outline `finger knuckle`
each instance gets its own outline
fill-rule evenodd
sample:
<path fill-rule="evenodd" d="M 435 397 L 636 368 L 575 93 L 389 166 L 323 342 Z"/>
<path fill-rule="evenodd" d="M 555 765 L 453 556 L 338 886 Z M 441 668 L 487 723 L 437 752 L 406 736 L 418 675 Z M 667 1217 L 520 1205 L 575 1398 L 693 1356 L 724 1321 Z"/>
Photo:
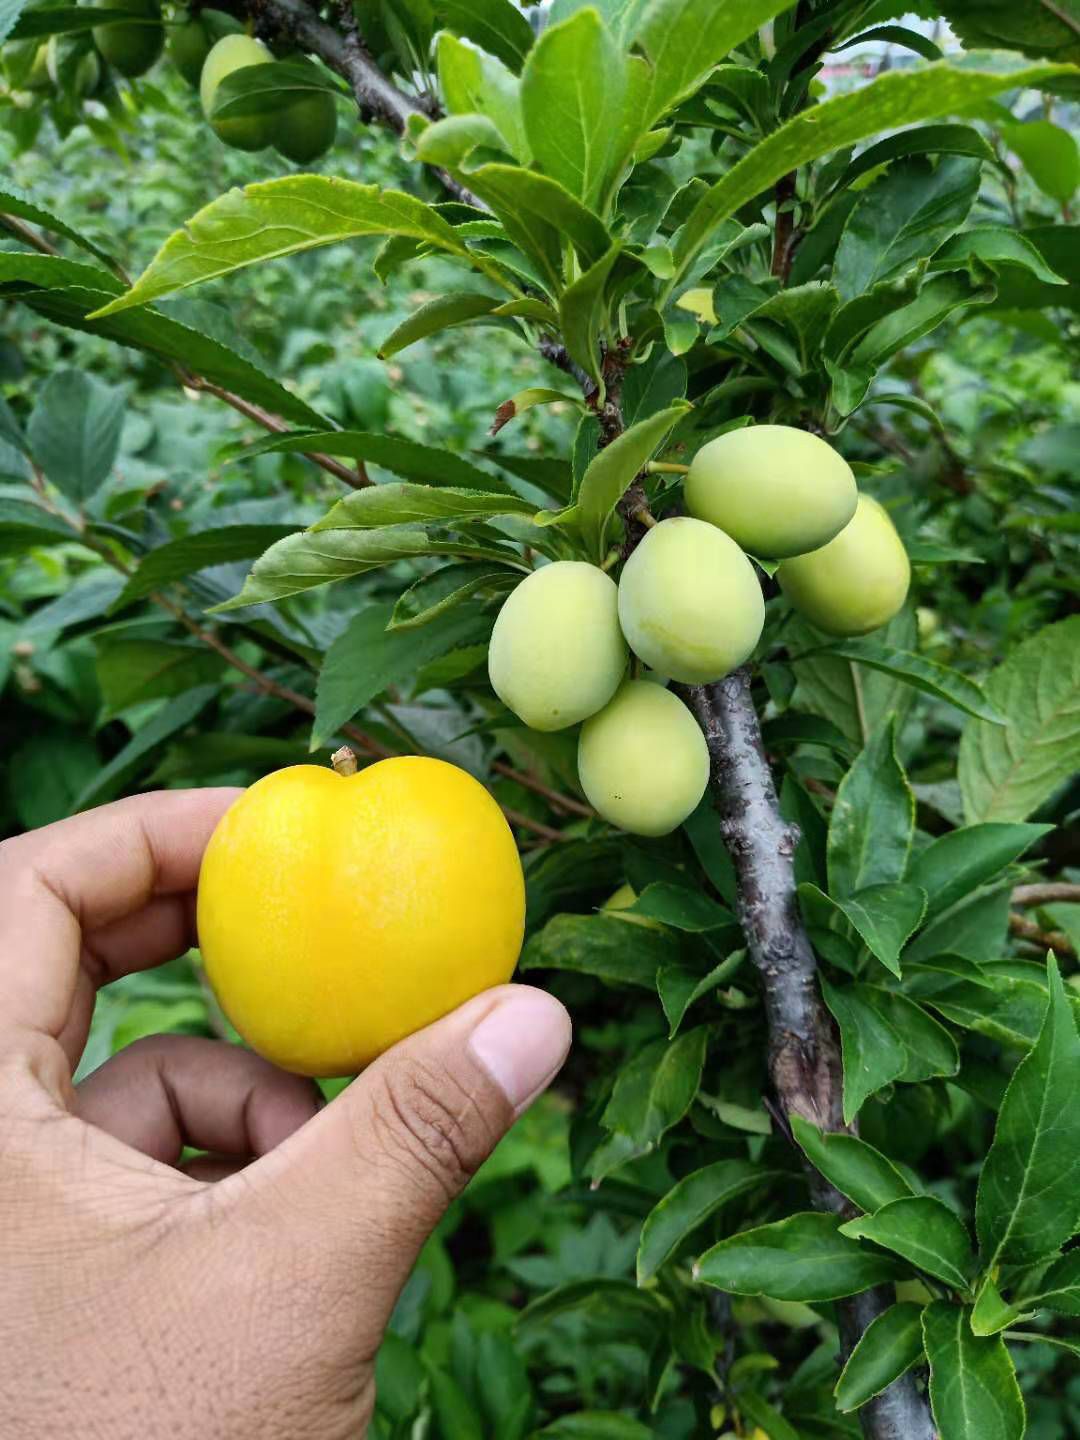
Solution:
<path fill-rule="evenodd" d="M 493 1137 L 474 1095 L 462 1083 L 447 1073 L 434 1073 L 424 1065 L 415 1063 L 387 1066 L 382 1076 L 375 1105 L 376 1124 L 383 1150 L 413 1166 L 421 1166 L 452 1197 L 460 1192 L 492 1149 Z"/>

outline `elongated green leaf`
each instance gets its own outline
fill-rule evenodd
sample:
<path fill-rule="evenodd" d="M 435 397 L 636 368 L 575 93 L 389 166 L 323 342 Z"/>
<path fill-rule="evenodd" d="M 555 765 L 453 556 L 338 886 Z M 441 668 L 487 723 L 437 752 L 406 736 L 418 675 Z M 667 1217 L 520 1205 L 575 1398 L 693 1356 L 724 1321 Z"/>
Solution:
<path fill-rule="evenodd" d="M 423 556 L 450 555 L 475 559 L 489 559 L 498 563 L 514 560 L 516 552 L 499 550 L 494 546 L 466 541 L 433 539 L 422 526 L 400 525 L 368 531 L 354 529 L 299 533 L 277 542 L 256 561 L 239 595 L 214 608 L 214 613 L 282 598 L 317 586 L 379 568 L 398 560 Z"/>
<path fill-rule="evenodd" d="M 113 605 L 124 588 L 124 578 L 103 567 L 97 571 L 89 571 L 73 583 L 68 590 L 49 603 L 38 608 L 19 627 L 20 636 L 26 638 L 67 628 L 101 616 Z"/>
<path fill-rule="evenodd" d="M 974 304 L 987 304 L 997 297 L 995 286 L 974 280 L 965 273 L 957 272 L 935 276 L 923 285 L 915 298 L 908 303 L 893 309 L 870 327 L 851 353 L 850 365 L 871 371 L 905 348 L 932 331 L 957 309 Z"/>
<path fill-rule="evenodd" d="M 0 555 L 16 554 L 33 546 L 75 541 L 78 537 L 74 526 L 33 502 L 0 497 Z"/>
<path fill-rule="evenodd" d="M 220 692 L 217 683 L 198 686 L 161 707 L 132 737 L 124 747 L 95 776 L 91 783 L 80 793 L 71 808 L 74 813 L 100 803 L 118 793 L 137 770 L 142 760 L 193 721 Z"/>
<path fill-rule="evenodd" d="M 0 213 L 15 216 L 38 225 L 48 232 L 66 238 L 107 266 L 116 264 L 112 256 L 67 222 L 37 202 L 35 198 L 19 187 L 5 181 L 0 183 Z M 100 10 L 83 8 L 71 9 L 64 7 L 63 11 L 56 9 L 32 11 L 34 18 L 48 16 L 54 19 L 60 12 L 79 17 L 81 29 L 89 18 L 96 24 Z"/>
<path fill-rule="evenodd" d="M 524 165 L 530 164 L 532 157 L 525 131 L 521 102 L 520 83 L 515 74 L 495 55 L 462 43 L 448 30 L 439 35 L 437 50 L 440 86 L 448 112 L 452 115 L 482 114 L 492 121 L 513 155 Z"/>
<path fill-rule="evenodd" d="M 533 31 L 524 15 L 508 0 L 433 0 L 433 7 L 440 23 L 456 33 L 469 39 L 515 71 L 519 69 L 533 42 Z"/>
<path fill-rule="evenodd" d="M 1025 1410 L 1012 1362 L 1001 1337 L 979 1338 L 971 1330 L 968 1309 L 937 1300 L 925 1308 L 922 1317 L 925 1350 L 930 1368 L 930 1398 L 940 1440 L 970 1440 L 975 1435 L 981 1440 L 1022 1440 L 1025 1430 Z"/>
<path fill-rule="evenodd" d="M 991 1273 L 986 1273 L 979 1285 L 971 1315 L 971 1327 L 975 1336 L 988 1336 L 997 1334 L 1021 1320 L 1031 1318 L 1031 1312 L 1022 1315 L 1020 1309 L 1006 1302 L 993 1281 Z"/>
<path fill-rule="evenodd" d="M 1049 1002 L 1039 1039 L 1014 1073 L 1000 1108 L 995 1136 L 980 1177 L 976 1208 L 978 1235 L 986 1263 L 1028 1264 L 1052 1254 L 1080 1225 L 1080 1112 L 1074 1100 L 1080 1090 L 1080 1035 L 1054 959 L 1048 960 Z"/>
<path fill-rule="evenodd" d="M 677 929 L 695 932 L 707 931 L 735 924 L 734 917 L 728 909 L 701 892 L 663 881 L 649 883 L 625 913 L 635 914 L 650 918 Z"/>
<path fill-rule="evenodd" d="M 528 387 L 499 404 L 489 433 L 494 436 L 513 419 L 530 409 L 540 405 L 554 404 L 569 405 L 580 409 L 584 407 L 580 397 L 543 387 Z"/>
<path fill-rule="evenodd" d="M 937 62 L 911 70 L 886 72 L 850 93 L 829 99 L 794 117 L 753 148 L 699 199 L 678 239 L 676 277 L 683 275 L 715 227 L 794 168 L 893 126 L 963 111 L 1003 89 L 1035 85 L 1069 73 L 1067 67 L 1051 65 L 1002 66 L 1000 70 L 978 70 Z"/>
<path fill-rule="evenodd" d="M 581 1411 L 560 1418 L 536 1433 L 536 1440 L 653 1440 L 654 1432 L 642 1423 L 620 1412 Z"/>
<path fill-rule="evenodd" d="M 1047 825 L 998 823 L 989 822 L 961 828 L 940 836 L 913 858 L 907 876 L 909 883 L 923 887 L 929 898 L 927 916 L 940 914 L 985 883 L 1054 828 Z"/>
<path fill-rule="evenodd" d="M 331 739 L 345 723 L 389 685 L 403 681 L 428 662 L 456 647 L 482 639 L 490 624 L 473 610 L 451 610 L 419 629 L 387 629 L 395 607 L 389 602 L 369 605 L 359 612 L 329 649 L 318 677 L 312 748 L 318 748 Z"/>
<path fill-rule="evenodd" d="M 678 961 L 680 953 L 679 939 L 669 931 L 618 921 L 603 915 L 590 916 L 562 914 L 556 916 L 526 943 L 519 966 L 522 971 L 552 969 L 594 975 L 606 981 L 642 987 L 654 991 L 658 967 Z"/>
<path fill-rule="evenodd" d="M 102 318 L 258 262 L 341 241 L 377 235 L 403 236 L 424 242 L 453 255 L 467 256 L 467 248 L 449 223 L 432 207 L 406 193 L 324 176 L 302 175 L 266 181 L 230 191 L 205 207 L 167 240 L 132 288 L 96 312 L 92 318 Z"/>
<path fill-rule="evenodd" d="M 841 1226 L 841 1232 L 854 1238 L 869 1240 L 900 1255 L 922 1270 L 958 1290 L 967 1291 L 975 1271 L 976 1261 L 966 1229 L 953 1211 L 936 1197 L 920 1195 L 902 1198 L 891 1202 L 875 1213 L 852 1220 Z"/>
<path fill-rule="evenodd" d="M 489 313 L 500 304 L 497 298 L 480 294 L 454 293 L 430 299 L 398 326 L 385 338 L 378 350 L 379 357 L 385 359 L 398 353 L 419 340 L 453 326 L 457 326 Z"/>
<path fill-rule="evenodd" d="M 109 719 L 131 706 L 151 700 L 176 696 L 214 679 L 222 672 L 224 661 L 212 651 L 190 642 L 147 639 L 110 639 L 99 644 L 97 673 L 104 704 L 104 716 Z"/>
<path fill-rule="evenodd" d="M 695 1267 L 696 1279 L 736 1294 L 764 1295 L 774 1299 L 814 1303 L 841 1298 L 903 1276 L 905 1270 L 894 1258 L 874 1251 L 841 1233 L 839 1217 L 817 1213 L 799 1213 L 779 1222 L 748 1230 L 719 1243 L 703 1255 Z"/>
<path fill-rule="evenodd" d="M 844 1121 L 850 1124 L 867 1098 L 902 1075 L 908 1063 L 908 1054 L 901 1036 L 875 1006 L 867 1003 L 856 986 L 833 986 L 822 978 L 821 983 L 825 1001 L 840 1029 L 844 1077 L 843 1092 Z"/>
<path fill-rule="evenodd" d="M 626 430 L 591 461 L 583 475 L 573 515 L 589 545 L 590 551 L 598 560 L 603 558 L 608 540 L 608 529 L 618 501 L 679 419 L 689 407 L 686 402 L 676 402 Z"/>
<path fill-rule="evenodd" d="M 601 375 L 599 346 L 606 315 L 605 290 L 608 278 L 621 250 L 617 243 L 606 254 L 565 289 L 559 299 L 560 326 L 569 355 L 599 384 Z"/>
<path fill-rule="evenodd" d="M 673 1038 L 679 1029 L 688 1009 L 698 1000 L 715 989 L 736 973 L 746 959 L 746 951 L 742 949 L 733 952 L 704 974 L 680 964 L 662 966 L 657 975 L 657 991 L 669 1025 L 669 1038 Z"/>
<path fill-rule="evenodd" d="M 919 1360 L 923 1353 L 922 1306 L 911 1302 L 902 1302 L 891 1306 L 871 1322 L 848 1358 L 835 1388 L 836 1408 L 845 1413 L 856 1409 L 881 1392 Z"/>
<path fill-rule="evenodd" d="M 900 953 L 905 943 L 922 922 L 927 902 L 926 891 L 913 884 L 901 882 L 870 885 L 844 900 L 835 901 L 810 883 L 799 886 L 800 892 L 812 892 L 823 902 L 834 905 L 850 922 L 876 958 L 899 979 L 900 973 Z"/>
<path fill-rule="evenodd" d="M 968 821 L 1023 820 L 1080 766 L 1080 615 L 1049 625 L 1015 649 L 1006 661 L 990 674 L 985 686 L 987 696 L 1007 719 L 1004 728 L 977 721 L 968 722 L 961 740 L 958 773 Z"/>
<path fill-rule="evenodd" d="M 901 157 L 926 154 L 955 154 L 972 156 L 984 161 L 994 161 L 995 153 L 983 135 L 971 126 L 953 123 L 944 123 L 906 129 L 866 148 L 850 163 L 830 191 L 831 197 L 848 193 L 852 182 L 864 174 Z"/>
<path fill-rule="evenodd" d="M 1021 1303 L 1026 1308 L 1043 1307 L 1073 1316 L 1080 1316 L 1080 1248 L 1076 1248 L 1049 1267 L 1042 1276 L 1035 1293 L 1024 1295 Z"/>
<path fill-rule="evenodd" d="M 119 596 L 117 609 L 160 588 L 206 568 L 256 556 L 297 529 L 293 525 L 227 525 L 217 529 L 200 531 L 167 543 L 149 552 L 141 561 Z"/>
<path fill-rule="evenodd" d="M 424 625 L 478 592 L 503 593 L 515 587 L 521 580 L 521 571 L 508 568 L 496 568 L 488 562 L 465 562 L 442 567 L 417 581 L 398 597 L 387 629 L 393 630 L 413 628 Z"/>
<path fill-rule="evenodd" d="M 384 526 L 421 522 L 454 523 L 505 515 L 532 516 L 535 512 L 535 505 L 513 494 L 406 483 L 388 483 L 355 491 L 338 501 L 327 514 L 312 527 L 313 532 L 341 529 L 374 529 Z"/>
<path fill-rule="evenodd" d="M 303 432 L 269 437 L 255 444 L 235 446 L 229 454 L 231 460 L 249 459 L 263 453 L 316 451 L 350 458 L 379 466 L 407 479 L 429 485 L 448 485 L 473 490 L 508 492 L 506 482 L 455 453 L 429 446 L 404 438 L 350 430 L 312 430 Z"/>
<path fill-rule="evenodd" d="M 110 474 L 118 452 L 126 402 L 124 392 L 106 385 L 89 374 L 75 369 L 55 371 L 40 391 L 28 424 L 27 437 L 32 453 L 50 481 L 77 506 L 92 496 Z"/>
<path fill-rule="evenodd" d="M 895 752 L 895 722 L 887 718 L 873 733 L 839 786 L 829 825 L 827 857 L 830 896 L 843 899 L 866 887 L 901 880 L 905 872 L 914 828 L 914 797 Z"/>
<path fill-rule="evenodd" d="M 708 1028 L 702 1026 L 670 1041 L 658 1040 L 644 1047 L 620 1071 L 611 1097 L 601 1117 L 601 1124 L 613 1135 L 592 1155 L 588 1171 L 594 1180 L 602 1179 L 618 1166 L 652 1151 L 664 1134 L 684 1116 L 695 1098 L 700 1083 L 708 1037 Z"/>
<path fill-rule="evenodd" d="M 692 1173 L 677 1183 L 651 1211 L 642 1227 L 637 1257 L 637 1277 L 639 1286 L 646 1284 L 670 1257 L 683 1240 L 725 1204 L 742 1195 L 783 1178 L 783 1174 L 744 1160 L 722 1160 Z"/>
<path fill-rule="evenodd" d="M 1045 284 L 1060 286 L 1067 285 L 1068 281 L 1049 266 L 1035 245 L 1022 234 L 1002 226 L 976 226 L 951 237 L 932 256 L 927 269 L 934 271 L 970 266 L 977 261 L 999 274 L 1002 267 L 1017 266 L 1028 271 Z"/>
<path fill-rule="evenodd" d="M 891 675 L 914 688 L 944 701 L 967 713 L 993 724 L 1003 724 L 1003 718 L 999 711 L 987 698 L 980 686 L 961 673 L 912 652 L 894 649 L 877 641 L 862 639 L 839 640 L 828 647 L 830 652 Z"/>
<path fill-rule="evenodd" d="M 897 1079 L 907 1083 L 915 1083 L 935 1077 L 955 1075 L 959 1068 L 959 1057 L 955 1042 L 947 1030 L 914 1000 L 896 990 L 874 985 L 859 985 L 854 988 L 860 1000 L 875 1009 L 900 1037 L 907 1052 L 907 1063 Z"/>
<path fill-rule="evenodd" d="M 909 1197 L 913 1193 L 908 1182 L 887 1157 L 868 1143 L 853 1135 L 820 1131 L 801 1117 L 792 1114 L 790 1120 L 794 1137 L 811 1163 L 833 1186 L 866 1212 L 873 1212 L 893 1201 Z"/>

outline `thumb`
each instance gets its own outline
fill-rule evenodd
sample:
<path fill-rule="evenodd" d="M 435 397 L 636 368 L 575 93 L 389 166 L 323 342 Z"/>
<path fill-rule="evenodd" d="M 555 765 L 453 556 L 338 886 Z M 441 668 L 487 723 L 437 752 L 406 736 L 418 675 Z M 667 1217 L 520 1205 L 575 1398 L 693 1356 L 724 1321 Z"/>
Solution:
<path fill-rule="evenodd" d="M 303 1245 L 315 1264 L 334 1267 L 355 1295 L 363 1295 L 363 1324 L 381 1331 L 422 1247 L 442 1215 L 522 1111 L 546 1088 L 565 1061 L 571 1038 L 571 1022 L 562 1004 L 544 992 L 528 986 L 507 985 L 480 995 L 446 1017 L 395 1046 L 375 1062 L 322 1112 L 273 1152 L 245 1171 L 249 1192 L 265 1195 L 293 1236 L 320 1237 L 318 1246 Z"/>

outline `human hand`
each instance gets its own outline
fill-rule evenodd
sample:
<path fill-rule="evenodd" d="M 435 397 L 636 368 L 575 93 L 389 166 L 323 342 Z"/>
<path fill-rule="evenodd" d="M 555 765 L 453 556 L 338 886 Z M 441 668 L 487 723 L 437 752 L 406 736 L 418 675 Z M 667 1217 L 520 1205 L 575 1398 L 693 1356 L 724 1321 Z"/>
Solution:
<path fill-rule="evenodd" d="M 141 795 L 0 845 L 0 1412 L 5 1440 L 55 1440 L 59 1436 L 185 1440 L 360 1440 L 374 1405 L 374 1359 L 393 1306 L 423 1243 L 449 1204 L 519 1114 L 554 1077 L 568 1050 L 571 1024 L 559 1002 L 536 989 L 509 985 L 486 993 L 386 1053 L 320 1114 L 314 1085 L 232 1045 L 196 1037 L 160 1036 L 128 1046 L 77 1087 L 71 1078 L 86 1042 L 97 988 L 131 971 L 162 963 L 194 944 L 194 893 L 202 851 L 235 790 L 216 789 Z M 185 1144 L 211 1153 L 186 1169 L 177 1168 Z"/>

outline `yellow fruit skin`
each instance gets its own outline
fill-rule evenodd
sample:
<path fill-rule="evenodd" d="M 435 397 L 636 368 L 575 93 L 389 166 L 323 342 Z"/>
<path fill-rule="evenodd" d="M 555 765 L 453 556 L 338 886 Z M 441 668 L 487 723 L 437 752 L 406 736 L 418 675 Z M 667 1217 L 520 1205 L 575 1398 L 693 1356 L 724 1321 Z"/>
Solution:
<path fill-rule="evenodd" d="M 759 425 L 733 430 L 710 441 L 695 456 L 685 482 L 686 505 L 691 515 L 721 528 L 748 552 L 762 558 L 784 558 L 820 548 L 841 531 L 854 515 L 858 497 L 854 475 L 844 459 L 820 438 L 797 428 L 780 425 Z"/>
<path fill-rule="evenodd" d="M 204 854 L 198 892 L 198 934 L 207 976 L 226 1015 L 252 1048 L 282 1067 L 301 1074 L 331 1076 L 353 1074 L 397 1041 L 447 1013 L 474 995 L 511 977 L 521 948 L 524 922 L 524 880 L 514 839 L 494 799 L 473 777 L 453 765 L 423 756 L 385 760 L 347 778 L 317 766 L 294 766 L 265 777 L 244 793 L 220 821 Z"/>
<path fill-rule="evenodd" d="M 244 34 L 231 34 L 223 37 L 211 48 L 203 65 L 200 80 L 200 100 L 204 114 L 220 139 L 232 147 L 248 151 L 257 151 L 273 142 L 280 118 L 276 113 L 257 114 L 225 119 L 209 120 L 218 88 L 226 77 L 235 71 L 258 64 L 272 62 L 273 56 L 263 43 Z"/>
<path fill-rule="evenodd" d="M 651 528 L 627 561 L 619 585 L 619 620 L 630 647 L 646 665 L 677 682 L 697 684 L 716 681 L 744 662 L 753 653 L 764 624 L 764 599 L 752 565 L 736 543 L 716 527 L 691 517 L 672 517 Z"/>
<path fill-rule="evenodd" d="M 649 836 L 662 836 L 674 830 L 694 811 L 703 796 L 709 777 L 709 756 L 706 741 L 690 710 L 671 692 L 644 680 L 627 682 L 607 706 L 582 726 L 578 752 L 579 779 L 588 800 L 603 818 L 629 832 Z"/>
<path fill-rule="evenodd" d="M 619 626 L 617 587 L 610 577 L 596 566 L 584 562 L 565 561 L 549 564 L 532 573 L 509 595 L 496 621 L 489 646 L 489 678 L 497 696 L 527 725 L 542 732 L 564 729 L 596 713 L 611 699 L 625 675 L 629 652 Z"/>
<path fill-rule="evenodd" d="M 854 518 L 831 542 L 813 552 L 783 561 L 777 568 L 776 579 L 796 610 L 819 629 L 836 636 L 855 636 L 868 633 L 887 623 L 903 606 L 910 585 L 910 561 L 888 513 L 872 497 L 860 496 Z"/>

